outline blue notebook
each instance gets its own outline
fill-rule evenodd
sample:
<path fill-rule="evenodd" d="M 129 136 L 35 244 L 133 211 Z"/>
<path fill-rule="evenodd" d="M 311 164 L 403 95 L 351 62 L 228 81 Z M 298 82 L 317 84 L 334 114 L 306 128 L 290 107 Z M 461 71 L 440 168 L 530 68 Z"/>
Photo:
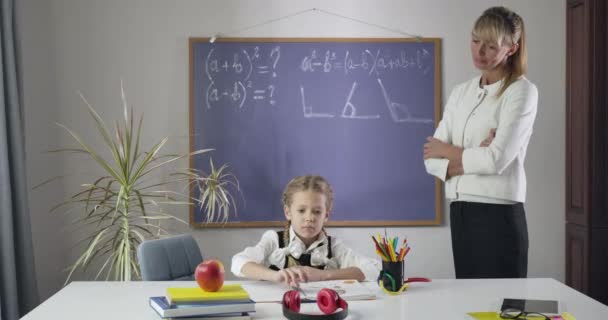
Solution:
<path fill-rule="evenodd" d="M 161 318 L 164 320 L 250 320 L 251 318 L 248 313 L 229 313 L 225 314 L 220 314 L 204 316 L 183 317 L 179 317 Z"/>
<path fill-rule="evenodd" d="M 221 301 L 205 302 L 189 303 L 169 304 L 166 297 L 158 296 L 160 297 L 150 297 L 149 300 L 150 306 L 158 313 L 161 318 L 190 317 L 212 316 L 220 316 L 230 314 L 237 315 L 240 313 L 246 313 L 255 312 L 255 303 L 253 300 L 237 301 Z"/>

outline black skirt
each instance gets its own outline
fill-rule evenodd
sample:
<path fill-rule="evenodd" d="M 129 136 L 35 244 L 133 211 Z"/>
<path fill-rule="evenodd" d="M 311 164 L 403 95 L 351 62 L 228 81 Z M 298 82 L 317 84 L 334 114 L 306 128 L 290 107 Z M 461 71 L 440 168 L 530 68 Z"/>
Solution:
<path fill-rule="evenodd" d="M 528 250 L 528 234 L 524 208 L 522 203 L 507 205 L 457 201 L 450 204 L 450 212 L 451 233 L 454 262 L 457 279 L 474 278 L 527 278 Z"/>

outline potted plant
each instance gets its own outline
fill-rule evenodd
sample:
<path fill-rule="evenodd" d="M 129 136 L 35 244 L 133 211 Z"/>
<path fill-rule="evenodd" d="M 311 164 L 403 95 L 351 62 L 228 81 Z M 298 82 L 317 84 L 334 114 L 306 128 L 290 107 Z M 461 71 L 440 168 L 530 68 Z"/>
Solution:
<path fill-rule="evenodd" d="M 121 90 L 124 113 L 124 120 L 116 123 L 112 134 L 100 116 L 86 99 L 81 95 L 110 156 L 105 157 L 81 138 L 79 134 L 60 124 L 78 143 L 77 148 L 64 148 L 50 151 L 83 154 L 89 157 L 103 171 L 103 175 L 90 182 L 82 184 L 80 190 L 65 201 L 53 207 L 51 211 L 76 207 L 81 214 L 74 224 L 89 227 L 91 231 L 83 241 L 86 248 L 70 267 L 65 284 L 69 282 L 74 272 L 78 269 L 86 270 L 95 261 L 101 261 L 94 279 L 100 278 L 105 272 L 105 279 L 125 281 L 140 278 L 139 266 L 136 254 L 136 248 L 144 239 L 155 238 L 169 234 L 160 223 L 167 220 L 175 220 L 187 224 L 186 222 L 164 211 L 162 207 L 170 207 L 188 205 L 197 205 L 204 210 L 207 222 L 226 222 L 231 207 L 236 208 L 234 200 L 226 186 L 233 185 L 238 192 L 238 181 L 234 175 L 226 171 L 226 164 L 216 169 L 211 161 L 211 172 L 207 174 L 195 169 L 169 171 L 169 179 L 158 182 L 151 178 L 165 172 L 160 169 L 181 159 L 195 156 L 211 151 L 211 149 L 198 150 L 182 155 L 161 155 L 160 151 L 169 139 L 164 137 L 146 150 L 142 149 L 141 134 L 143 116 L 135 125 L 133 108 L 128 109 L 122 83 Z M 169 185 L 183 183 L 187 189 L 196 188 L 200 197 L 191 199 L 188 191 L 183 193 L 170 190 Z M 53 178 L 39 185 L 38 187 L 57 179 Z"/>
<path fill-rule="evenodd" d="M 177 175 L 185 175 L 190 179 L 192 188 L 197 192 L 198 196 L 193 199 L 200 210 L 204 211 L 205 217 L 204 223 L 208 223 L 219 222 L 223 223 L 227 222 L 232 208 L 234 209 L 234 214 L 237 215 L 236 201 L 229 190 L 235 190 L 240 193 L 240 189 L 238 180 L 235 175 L 228 171 L 228 165 L 224 164 L 218 168 L 214 165 L 212 158 L 210 158 L 209 173 L 194 169 L 189 169 L 184 173 L 177 173 Z"/>

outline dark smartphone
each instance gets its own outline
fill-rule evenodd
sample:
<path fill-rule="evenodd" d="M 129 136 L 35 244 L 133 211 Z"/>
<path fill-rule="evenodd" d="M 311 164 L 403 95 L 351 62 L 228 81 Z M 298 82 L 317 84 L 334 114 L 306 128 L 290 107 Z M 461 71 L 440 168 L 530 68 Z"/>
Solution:
<path fill-rule="evenodd" d="M 535 312 L 544 314 L 549 315 L 559 315 L 558 301 L 554 300 L 544 300 L 524 299 L 520 299 L 504 298 L 501 308 L 501 312 L 507 309 L 513 309 L 520 310 L 526 312 Z"/>

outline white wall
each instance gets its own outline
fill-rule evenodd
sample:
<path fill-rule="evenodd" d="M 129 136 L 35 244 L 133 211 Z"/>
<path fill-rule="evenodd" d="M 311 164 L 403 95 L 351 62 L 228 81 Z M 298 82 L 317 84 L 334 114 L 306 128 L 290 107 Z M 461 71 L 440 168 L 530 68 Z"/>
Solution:
<path fill-rule="evenodd" d="M 223 33 L 314 7 L 427 37 L 442 37 L 443 101 L 454 85 L 475 75 L 468 49 L 470 30 L 474 19 L 488 6 L 503 4 L 520 13 L 526 22 L 529 44 L 529 78 L 539 87 L 540 97 L 538 115 L 526 165 L 529 187 L 526 207 L 530 237 L 529 276 L 564 279 L 564 210 L 565 2 L 552 0 L 521 1 L 449 0 L 307 1 L 262 1 L 228 0 L 219 1 L 101 0 L 23 0 L 19 4 L 23 60 L 28 162 L 28 180 L 31 186 L 56 174 L 90 171 L 91 165 L 79 159 L 40 155 L 46 149 L 73 144 L 67 135 L 52 123 L 59 122 L 68 125 L 88 139 L 95 137 L 90 120 L 77 94 L 80 90 L 106 120 L 120 117 L 120 79 L 123 79 L 130 104 L 145 115 L 146 137 L 150 143 L 164 136 L 172 137 L 166 152 L 187 152 L 188 145 L 188 37 Z M 80 178 L 72 177 L 49 188 L 33 190 L 30 196 L 34 249 L 41 296 L 45 298 L 59 289 L 65 276 L 59 269 L 68 265 L 79 251 L 72 246 L 78 235 L 59 231 L 66 222 L 61 216 L 49 215 L 48 209 L 84 181 Z M 233 36 L 277 37 L 398 37 L 398 34 L 323 14 L 310 12 L 306 14 L 249 30 Z M 389 233 L 408 235 L 413 247 L 407 269 L 408 274 L 448 279 L 454 275 L 448 222 L 436 227 L 388 228 Z M 232 254 L 261 237 L 263 229 L 190 229 L 183 227 L 176 232 L 193 232 L 207 257 L 216 257 L 228 264 Z M 368 235 L 379 232 L 380 228 L 333 228 L 330 232 L 367 255 L 374 255 Z M 177 214 L 186 220 L 187 214 L 185 209 Z"/>

